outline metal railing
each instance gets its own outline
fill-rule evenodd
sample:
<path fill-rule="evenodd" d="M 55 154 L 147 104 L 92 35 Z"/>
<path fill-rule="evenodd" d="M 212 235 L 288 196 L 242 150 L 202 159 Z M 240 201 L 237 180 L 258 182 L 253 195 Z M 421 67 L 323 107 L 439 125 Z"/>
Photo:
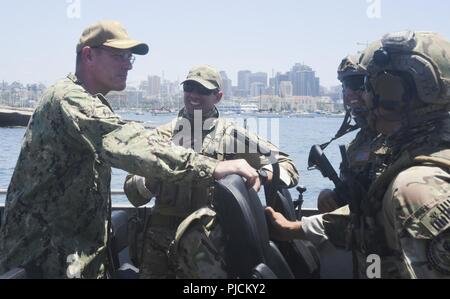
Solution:
<path fill-rule="evenodd" d="M 305 216 L 311 216 L 317 214 L 319 214 L 318 213 L 317 209 L 313 208 L 302 208 L 302 212 L 304 215 Z M 111 189 L 111 194 L 112 196 L 125 195 L 124 191 L 120 189 Z M 114 204 L 114 207 L 119 208 L 126 207 L 130 207 L 132 206 L 131 203 L 126 203 L 128 204 Z M 0 187 L 0 196 L 2 195 L 6 195 L 7 191 L 7 189 L 1 189 Z M 152 200 L 152 204 L 149 204 L 145 205 L 150 207 L 153 205 L 153 201 Z M 3 205 L 3 203 L 1 203 L 0 206 L 1 208 Z"/>
<path fill-rule="evenodd" d="M 113 209 L 117 209 L 128 208 L 133 207 L 131 203 L 127 202 L 123 203 L 113 203 Z M 121 196 L 119 195 L 125 196 L 125 191 L 124 193 L 123 189 L 111 189 L 111 195 L 114 196 Z M 7 192 L 7 189 L 4 189 L 0 188 L 0 196 L 6 196 Z M 4 202 L 0 202 L 0 209 L 4 207 Z M 152 206 L 150 203 L 142 207 L 150 207 Z"/>
<path fill-rule="evenodd" d="M 125 195 L 124 191 L 120 189 L 111 189 L 111 195 Z M 0 187 L 0 195 L 6 195 L 7 191 L 7 189 L 1 189 Z"/>

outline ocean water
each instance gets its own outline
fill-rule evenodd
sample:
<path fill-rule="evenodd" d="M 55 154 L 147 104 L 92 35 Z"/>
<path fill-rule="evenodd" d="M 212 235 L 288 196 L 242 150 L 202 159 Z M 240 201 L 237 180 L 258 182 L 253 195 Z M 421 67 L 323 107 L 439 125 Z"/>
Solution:
<path fill-rule="evenodd" d="M 249 118 L 248 122 L 250 126 L 258 123 L 260 132 L 265 132 L 264 127 L 275 128 L 264 136 L 278 144 L 279 148 L 293 159 L 300 173 L 300 184 L 308 188 L 303 197 L 305 201 L 303 207 L 315 209 L 317 196 L 321 189 L 334 187 L 328 179 L 322 177 L 318 170 L 307 171 L 307 162 L 309 151 L 312 145 L 325 143 L 332 138 L 342 122 L 342 118 L 327 118 L 323 117 L 309 118 L 286 118 L 280 118 L 260 119 Z M 7 189 L 20 151 L 25 128 L 0 128 L 0 189 Z M 157 126 L 171 120 L 176 115 L 164 115 L 154 116 L 149 113 L 138 115 L 131 113 L 121 114 L 124 119 L 130 119 L 144 121 L 151 126 Z M 355 132 L 333 142 L 325 152 L 330 161 L 337 171 L 340 161 L 339 144 L 346 144 L 354 138 Z M 113 169 L 112 180 L 112 189 L 122 189 L 126 172 L 119 169 Z M 127 203 L 126 196 L 113 196 L 113 203 Z M 298 198 L 298 193 L 294 188 L 290 190 L 293 198 Z M 235 119 L 238 123 L 242 121 L 242 116 L 227 116 Z M 5 196 L 0 194 L 0 203 L 4 202 Z M 279 132 L 278 136 L 275 131 Z"/>

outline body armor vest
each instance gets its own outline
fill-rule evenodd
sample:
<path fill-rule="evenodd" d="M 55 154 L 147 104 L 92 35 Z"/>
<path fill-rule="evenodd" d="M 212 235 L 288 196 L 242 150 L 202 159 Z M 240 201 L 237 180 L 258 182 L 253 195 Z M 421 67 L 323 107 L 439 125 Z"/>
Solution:
<path fill-rule="evenodd" d="M 450 152 L 448 140 L 448 134 L 445 129 L 434 134 L 426 134 L 416 139 L 396 150 L 397 154 L 396 156 L 392 147 L 386 157 L 386 161 L 375 166 L 371 171 L 375 174 L 375 178 L 369 188 L 359 205 L 358 211 L 352 211 L 351 236 L 349 239 L 349 245 L 353 248 L 357 261 L 353 261 L 359 265 L 365 265 L 367 256 L 371 254 L 376 254 L 387 259 L 392 256 L 401 254 L 393 251 L 387 244 L 384 226 L 380 221 L 379 215 L 382 211 L 383 198 L 389 186 L 402 171 L 414 166 L 428 166 L 439 167 L 448 172 L 450 168 Z M 417 221 L 428 222 L 422 224 L 430 226 L 430 231 L 434 228 L 442 228 L 444 224 L 440 223 L 439 210 L 436 210 L 434 217 L 439 220 L 432 223 L 426 216 Z M 365 273 L 361 271 L 366 267 L 359 267 L 357 271 L 360 277 L 365 277 Z M 441 215 L 446 219 L 447 215 Z M 389 157 L 394 157 L 389 161 Z M 427 211 L 423 211 L 425 216 Z"/>

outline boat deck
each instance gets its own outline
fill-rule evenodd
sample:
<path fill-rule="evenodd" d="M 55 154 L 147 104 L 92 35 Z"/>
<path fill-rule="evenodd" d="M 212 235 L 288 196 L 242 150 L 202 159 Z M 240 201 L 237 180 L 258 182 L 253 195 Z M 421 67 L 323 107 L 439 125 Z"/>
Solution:
<path fill-rule="evenodd" d="M 323 279 L 352 279 L 352 259 L 351 252 L 335 248 L 331 243 L 327 242 L 320 248 L 318 248 L 320 259 L 320 277 Z M 121 205 L 113 205 L 112 211 L 124 211 L 129 219 L 132 217 L 140 217 L 151 214 L 151 206 L 147 205 L 143 207 L 136 208 L 130 204 L 123 204 Z M 314 209 L 302 209 L 302 215 L 306 217 L 318 214 L 318 211 Z M 129 264 L 128 246 L 120 252 L 120 256 L 124 256 L 124 258 L 119 258 Z M 112 196 L 124 195 L 123 190 L 112 190 Z M 0 203 L 0 223 L 1 225 L 4 209 L 4 204 Z M 7 189 L 0 189 L 0 196 L 2 197 L 6 195 Z"/>

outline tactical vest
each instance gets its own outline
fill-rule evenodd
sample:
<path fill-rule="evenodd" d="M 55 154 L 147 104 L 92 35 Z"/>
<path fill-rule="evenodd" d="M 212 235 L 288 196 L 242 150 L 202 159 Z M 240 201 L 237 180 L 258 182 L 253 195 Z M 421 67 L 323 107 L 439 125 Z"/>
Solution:
<path fill-rule="evenodd" d="M 349 167 L 353 172 L 358 173 L 364 172 L 368 163 L 370 159 L 370 154 L 372 150 L 372 145 L 371 147 L 372 142 L 377 135 L 368 130 L 362 129 L 355 138 L 350 144 L 347 150 L 347 154 L 349 163 Z"/>
<path fill-rule="evenodd" d="M 213 182 L 200 184 L 193 182 L 180 185 L 169 184 L 161 182 L 160 194 L 155 203 L 154 212 L 164 215 L 184 218 L 199 208 L 208 205 L 213 196 Z M 216 118 L 212 130 L 202 135 L 201 150 L 202 154 L 220 161 L 227 160 L 226 145 L 231 142 L 232 136 L 231 131 L 236 127 L 233 123 L 223 118 Z M 164 132 L 172 137 L 177 134 L 178 118 L 167 125 L 160 128 Z M 192 142 L 188 142 L 188 144 L 184 144 L 185 147 Z"/>
<path fill-rule="evenodd" d="M 349 182 L 351 184 L 355 181 L 367 190 L 374 178 L 373 170 L 376 165 L 380 164 L 380 160 L 382 160 L 386 153 L 383 143 L 384 138 L 377 136 L 377 133 L 369 129 L 362 129 L 350 144 L 347 150 L 347 155 L 348 165 L 341 164 L 340 169 L 341 170 L 340 175 L 343 181 Z"/>
<path fill-rule="evenodd" d="M 386 260 L 400 256 L 401 253 L 395 252 L 387 246 L 387 241 L 383 224 L 378 221 L 377 214 L 381 212 L 382 206 L 383 198 L 389 186 L 402 171 L 414 166 L 427 166 L 440 167 L 448 172 L 450 168 L 450 149 L 442 148 L 438 150 L 430 150 L 422 149 L 410 151 L 406 150 L 380 174 L 370 187 L 365 198 L 362 201 L 360 205 L 360 211 L 352 216 L 350 245 L 354 252 L 354 261 L 359 267 L 355 270 L 359 277 L 365 277 L 365 268 L 367 255 L 376 254 Z M 447 209 L 438 204 L 435 208 L 429 209 L 421 209 L 417 214 L 410 217 L 409 221 L 414 221 L 416 225 L 423 225 L 430 233 L 430 237 L 435 236 L 440 232 L 450 227 L 448 211 Z M 391 271 L 395 274 L 395 268 Z"/>

